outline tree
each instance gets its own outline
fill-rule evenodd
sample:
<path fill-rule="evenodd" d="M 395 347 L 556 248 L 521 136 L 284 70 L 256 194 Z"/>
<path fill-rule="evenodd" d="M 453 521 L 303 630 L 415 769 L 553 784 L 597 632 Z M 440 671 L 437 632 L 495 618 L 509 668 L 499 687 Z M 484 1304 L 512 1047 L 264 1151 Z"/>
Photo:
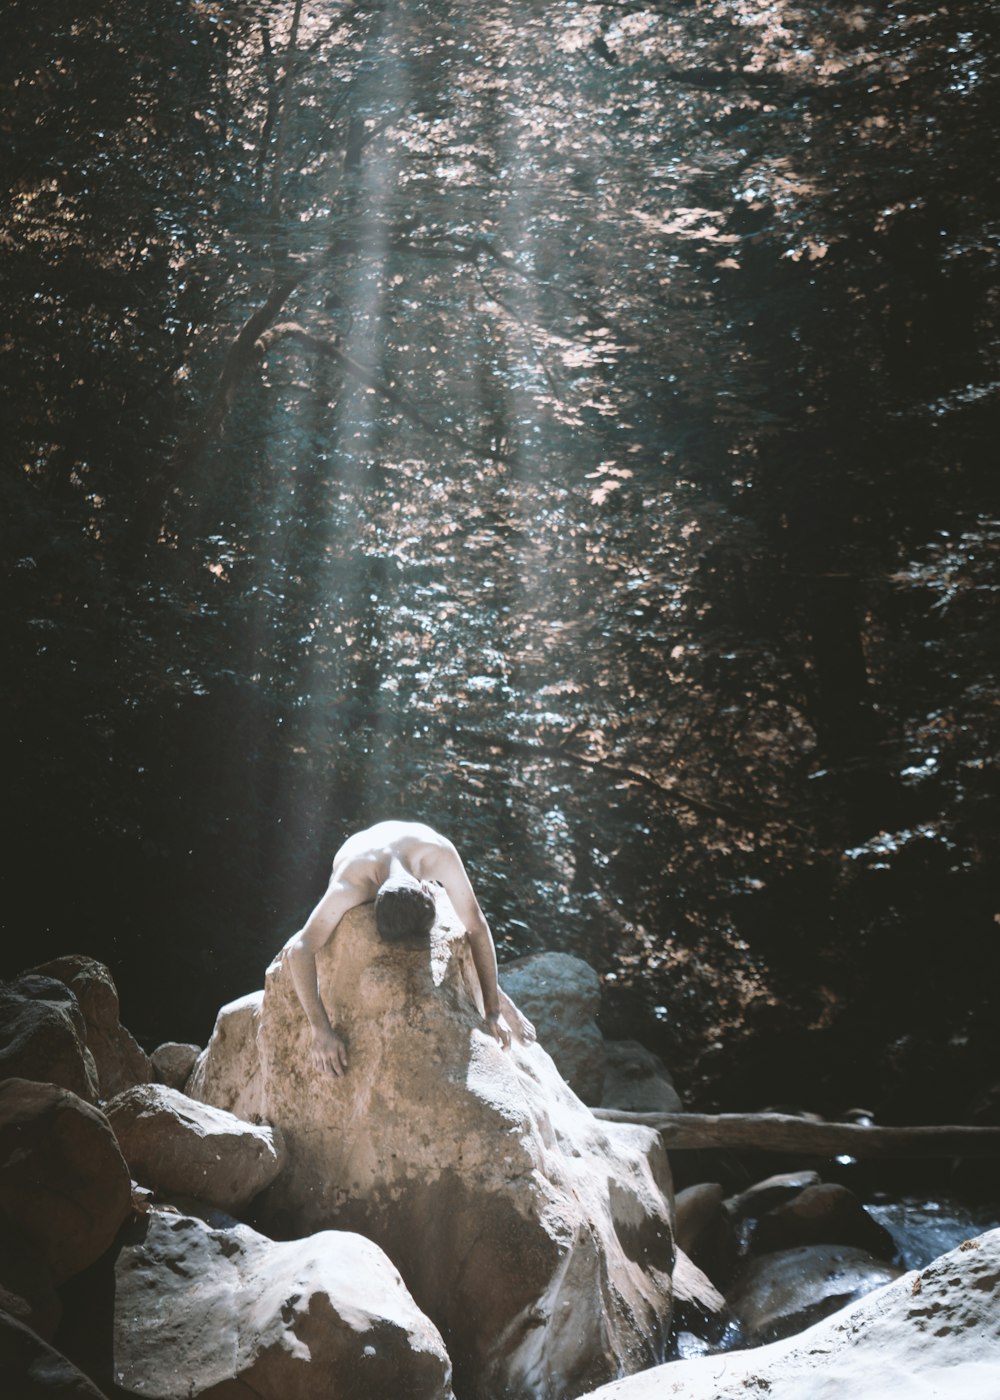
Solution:
<path fill-rule="evenodd" d="M 219 1001 L 247 986 L 313 896 L 345 827 L 398 810 L 436 822 L 460 838 L 508 953 L 555 945 L 588 955 L 606 976 L 608 1024 L 656 1038 L 707 1103 L 754 1107 L 755 1095 L 871 1096 L 903 1103 L 900 1043 L 966 1040 L 935 1062 L 971 1070 L 996 1033 L 966 987 L 996 974 L 987 874 L 995 850 L 995 662 L 984 643 L 995 593 L 992 370 L 996 350 L 995 195 L 982 179 L 996 133 L 997 20 L 983 0 L 938 8 L 766 0 L 703 4 L 435 5 L 176 4 L 13 15 L 21 39 L 4 47 L 10 187 L 3 247 L 9 421 L 5 486 L 12 648 L 4 703 L 25 805 L 17 849 L 28 903 L 32 854 L 63 864 L 72 880 L 46 917 L 53 952 L 81 905 L 91 910 L 93 945 L 140 994 L 150 950 L 169 937 L 181 953 L 172 999 L 182 1001 L 191 962 L 204 973 L 186 1034 L 200 1035 Z M 820 1067 L 806 1079 L 787 1050 L 799 1035 Z M 135 930 L 135 910 L 162 886 L 170 891 Z M 960 924 L 961 966 L 939 936 Z M 175 1008 L 147 1014 L 175 1034 Z"/>

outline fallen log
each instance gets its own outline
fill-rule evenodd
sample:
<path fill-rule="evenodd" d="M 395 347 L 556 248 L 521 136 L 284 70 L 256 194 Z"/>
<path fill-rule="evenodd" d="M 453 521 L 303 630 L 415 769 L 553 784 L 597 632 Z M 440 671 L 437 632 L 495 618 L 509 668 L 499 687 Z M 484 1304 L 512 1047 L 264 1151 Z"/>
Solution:
<path fill-rule="evenodd" d="M 668 1150 L 716 1148 L 745 1149 L 796 1153 L 823 1157 L 850 1156 L 856 1158 L 902 1157 L 967 1157 L 1000 1156 L 1000 1126 L 935 1125 L 911 1127 L 868 1126 L 851 1123 L 826 1122 L 782 1114 L 746 1114 L 642 1113 L 594 1107 L 593 1114 L 604 1121 L 642 1125 L 658 1129 Z"/>

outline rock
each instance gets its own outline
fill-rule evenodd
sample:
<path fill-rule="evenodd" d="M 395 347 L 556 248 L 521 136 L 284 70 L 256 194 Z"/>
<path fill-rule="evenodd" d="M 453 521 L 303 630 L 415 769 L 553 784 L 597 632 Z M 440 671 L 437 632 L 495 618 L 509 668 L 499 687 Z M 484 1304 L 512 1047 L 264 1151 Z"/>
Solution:
<path fill-rule="evenodd" d="M 150 1057 L 155 1081 L 176 1089 L 184 1090 L 201 1050 L 199 1046 L 189 1043 L 167 1042 L 156 1048 Z"/>
<path fill-rule="evenodd" d="M 21 1321 L 0 1309 L 0 1375 L 3 1385 L 3 1395 L 11 1400 L 106 1400 L 104 1393 L 69 1361 Z"/>
<path fill-rule="evenodd" d="M 106 1100 L 136 1084 L 149 1082 L 153 1074 L 149 1059 L 128 1031 L 120 1024 L 118 993 L 109 970 L 100 962 L 81 955 L 68 955 L 51 961 L 32 970 L 38 974 L 59 979 L 73 991 L 82 1011 L 86 1028 L 86 1042 L 96 1064 L 100 1096 Z"/>
<path fill-rule="evenodd" d="M 676 1362 L 600 1388 L 590 1400 L 726 1400 L 761 1395 L 770 1400 L 927 1400 L 996 1400 L 1000 1387 L 1000 1230 L 995 1230 L 943 1256 L 921 1272 L 911 1272 L 797 1336 L 753 1350 Z"/>
<path fill-rule="evenodd" d="M 738 1258 L 738 1244 L 732 1222 L 723 1205 L 723 1189 L 718 1183 L 701 1183 L 677 1192 L 675 1200 L 675 1235 L 677 1246 L 686 1253 L 694 1264 L 718 1286 L 723 1286 L 732 1276 Z"/>
<path fill-rule="evenodd" d="M 112 1100 L 105 1109 L 134 1179 L 164 1195 L 190 1196 L 229 1211 L 240 1210 L 276 1178 L 284 1163 L 284 1149 L 280 1134 L 265 1125 L 252 1125 L 219 1108 L 199 1102 L 166 1085 L 153 1084 L 134 1087 Z"/>
<path fill-rule="evenodd" d="M 529 955 L 505 964 L 501 970 L 501 984 L 513 1001 L 535 1025 L 540 1042 L 553 1059 L 560 1073 L 577 1095 L 587 1104 L 598 1105 L 602 1100 L 605 1071 L 605 1044 L 595 1019 L 599 1010 L 601 990 L 598 974 L 583 960 L 565 953 L 545 952 Z"/>
<path fill-rule="evenodd" d="M 352 1233 L 328 1231 L 294 1242 L 275 1243 L 242 1224 L 218 1231 L 196 1218 L 154 1209 L 130 1230 L 115 1265 L 114 1373 L 119 1395 L 174 1400 L 253 1396 L 255 1400 L 327 1400 L 334 1395 L 350 1400 L 379 1400 L 404 1395 L 409 1400 L 450 1400 L 450 1363 L 439 1333 L 413 1302 L 393 1265 L 372 1242 Z"/>
<path fill-rule="evenodd" d="M 93 1058 L 87 1047 L 85 1021 L 75 996 L 62 980 L 33 973 L 26 973 L 0 985 L 0 1078 L 20 1078 L 58 1085 L 90 1103 L 96 1103 L 99 1092 L 98 1074 Z"/>
<path fill-rule="evenodd" d="M 263 1085 L 257 1039 L 264 992 L 257 991 L 223 1006 L 218 1013 L 209 1044 L 196 1061 L 185 1089 L 190 1097 L 223 1108 L 248 1122 L 259 1123 L 266 1119 Z"/>
<path fill-rule="evenodd" d="M 687 1188 L 677 1193 L 675 1199 L 675 1235 L 677 1246 L 689 1254 L 707 1228 L 712 1228 L 722 1212 L 723 1192 L 721 1186 L 716 1183 L 702 1183 Z"/>
<path fill-rule="evenodd" d="M 683 1333 L 699 1338 L 704 1343 L 717 1343 L 732 1321 L 732 1315 L 723 1296 L 708 1277 L 688 1257 L 682 1249 L 678 1247 L 673 1272 L 674 1304 L 674 1323 L 675 1335 Z"/>
<path fill-rule="evenodd" d="M 817 1244 L 771 1253 L 750 1261 L 726 1298 L 750 1345 L 790 1336 L 898 1277 L 901 1272 L 865 1251 L 848 1246 Z"/>
<path fill-rule="evenodd" d="M 459 1391 L 469 1396 L 570 1396 L 608 1376 L 648 1366 L 662 1354 L 669 1328 L 672 1255 L 668 1165 L 657 1135 L 648 1129 L 599 1123 L 568 1087 L 541 1046 L 516 1044 L 504 1052 L 483 1027 L 478 985 L 465 934 L 442 894 L 429 950 L 390 946 L 378 939 L 370 905 L 350 911 L 317 959 L 320 988 L 348 1045 L 350 1066 L 344 1078 L 318 1072 L 310 1056 L 310 1031 L 281 956 L 269 970 L 258 1035 L 267 1117 L 281 1127 L 289 1150 L 287 1168 L 254 1209 L 268 1233 L 300 1234 L 334 1224 L 369 1235 L 391 1256 L 418 1304 L 441 1330 L 455 1366 Z M 213 1062 L 223 1042 L 214 1036 L 202 1069 L 202 1083 L 230 1085 L 234 1070 Z M 238 1062 L 246 1048 L 233 1043 Z"/>
<path fill-rule="evenodd" d="M 725 1208 L 734 1222 L 758 1218 L 774 1208 L 791 1200 L 807 1187 L 819 1185 L 822 1179 L 815 1170 L 803 1170 L 770 1176 L 737 1195 L 726 1199 Z"/>
<path fill-rule="evenodd" d="M 27 1237 L 41 1253 L 56 1284 L 88 1266 L 109 1247 L 131 1208 L 130 1175 L 105 1115 L 74 1094 L 52 1085 L 11 1078 L 0 1083 L 0 1228 L 17 1238 Z"/>
<path fill-rule="evenodd" d="M 53 1338 L 62 1316 L 62 1307 L 47 1259 L 28 1235 L 8 1226 L 0 1234 L 0 1308 L 29 1327 L 46 1341 Z"/>
<path fill-rule="evenodd" d="M 605 1041 L 606 1064 L 603 1095 L 600 1106 L 635 1112 L 659 1112 L 672 1113 L 682 1111 L 682 1102 L 661 1059 L 635 1040 Z"/>
<path fill-rule="evenodd" d="M 802 1245 L 824 1243 L 849 1245 L 869 1252 L 885 1260 L 892 1260 L 898 1251 L 890 1233 L 867 1213 L 855 1194 L 845 1186 L 833 1183 L 821 1183 L 808 1186 L 791 1200 L 760 1217 L 751 1237 L 750 1248 L 757 1253 L 787 1249 Z"/>

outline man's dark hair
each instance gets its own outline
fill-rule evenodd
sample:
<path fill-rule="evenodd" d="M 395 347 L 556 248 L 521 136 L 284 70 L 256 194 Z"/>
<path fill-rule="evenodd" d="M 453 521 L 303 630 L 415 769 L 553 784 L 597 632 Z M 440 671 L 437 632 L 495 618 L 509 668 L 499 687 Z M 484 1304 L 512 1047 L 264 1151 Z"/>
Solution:
<path fill-rule="evenodd" d="M 436 917 L 436 905 L 433 897 L 415 881 L 397 881 L 383 884 L 377 893 L 374 906 L 376 926 L 381 937 L 387 942 L 408 943 L 426 942 Z"/>

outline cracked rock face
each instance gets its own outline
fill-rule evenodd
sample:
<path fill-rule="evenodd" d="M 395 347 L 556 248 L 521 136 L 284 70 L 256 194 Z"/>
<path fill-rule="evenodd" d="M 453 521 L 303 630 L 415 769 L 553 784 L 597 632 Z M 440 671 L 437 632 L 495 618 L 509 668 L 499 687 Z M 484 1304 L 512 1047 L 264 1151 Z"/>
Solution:
<path fill-rule="evenodd" d="M 673 1254 L 669 1173 L 657 1135 L 646 1129 L 598 1122 L 570 1090 L 541 1046 L 516 1044 L 504 1052 L 482 1027 L 478 985 L 464 933 L 441 895 L 430 949 L 390 948 L 378 938 L 370 905 L 351 912 L 318 958 L 319 987 L 349 1050 L 350 1068 L 342 1079 L 317 1071 L 310 1056 L 310 1031 L 280 957 L 269 970 L 257 1037 L 266 1118 L 281 1127 L 288 1153 L 287 1167 L 257 1207 L 264 1228 L 290 1236 L 333 1226 L 359 1231 L 377 1242 L 394 1261 L 416 1301 L 441 1330 L 456 1368 L 456 1389 L 464 1396 L 560 1400 L 658 1361 L 669 1329 Z M 204 1083 L 225 1077 L 206 1061 Z"/>

